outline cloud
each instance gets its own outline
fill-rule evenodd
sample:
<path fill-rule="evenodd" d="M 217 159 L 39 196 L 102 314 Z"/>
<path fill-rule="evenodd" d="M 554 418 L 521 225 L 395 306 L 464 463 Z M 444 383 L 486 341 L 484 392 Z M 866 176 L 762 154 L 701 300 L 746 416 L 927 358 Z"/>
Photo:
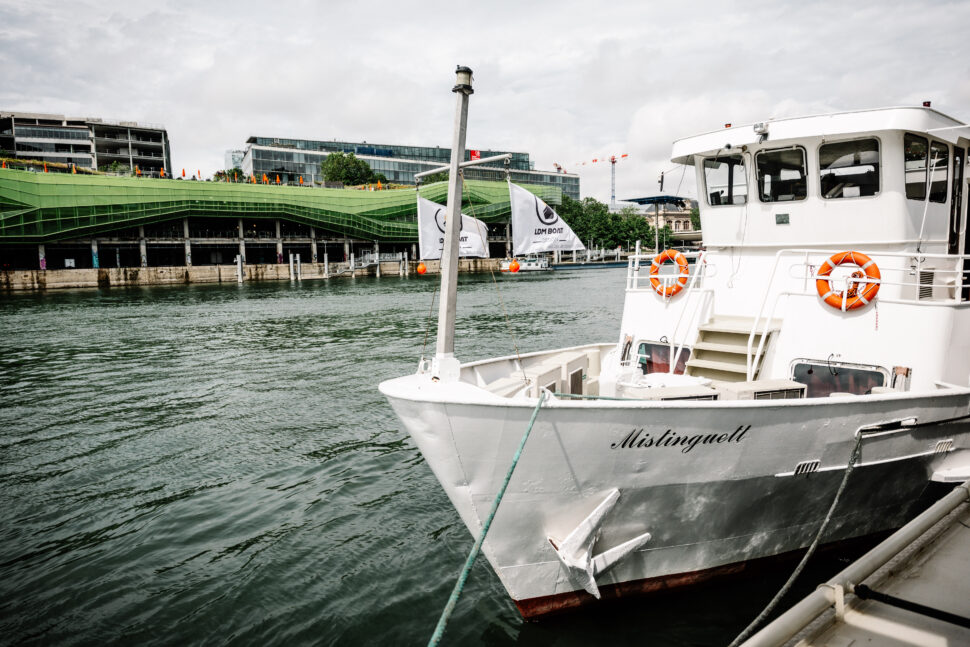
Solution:
<path fill-rule="evenodd" d="M 940 109 L 966 121 L 970 95 L 970 41 L 964 31 L 970 20 L 970 3 L 825 2 L 796 5 L 753 0 L 746 2 L 698 2 L 687 5 L 620 2 L 599 6 L 573 1 L 520 3 L 501 0 L 459 7 L 441 0 L 409 5 L 381 0 L 363 5 L 345 2 L 194 4 L 40 0 L 0 5 L 0 109 L 40 111 L 161 123 L 168 127 L 175 167 L 201 168 L 206 175 L 222 166 L 224 150 L 241 148 L 250 135 L 351 140 L 422 145 L 450 146 L 454 104 L 451 92 L 455 64 L 469 65 L 476 73 L 468 127 L 469 147 L 529 152 L 539 169 L 551 169 L 554 162 L 581 173 L 583 194 L 609 200 L 610 165 L 575 163 L 621 152 L 631 155 L 617 165 L 617 196 L 626 197 L 654 192 L 659 171 L 667 169 L 672 140 L 734 123 L 825 111 L 917 103 L 928 98 Z"/>

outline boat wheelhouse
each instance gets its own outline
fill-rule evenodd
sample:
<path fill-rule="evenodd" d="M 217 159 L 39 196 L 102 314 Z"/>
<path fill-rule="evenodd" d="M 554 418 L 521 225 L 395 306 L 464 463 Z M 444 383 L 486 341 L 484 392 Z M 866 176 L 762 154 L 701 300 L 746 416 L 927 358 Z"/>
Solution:
<path fill-rule="evenodd" d="M 416 374 L 386 381 L 380 386 L 473 535 L 477 535 L 540 395 L 544 396 L 535 424 L 482 549 L 524 617 L 535 616 L 630 592 L 667 589 L 743 568 L 745 564 L 809 546 L 845 478 L 849 483 L 821 540 L 831 543 L 899 527 L 918 512 L 933 482 L 956 482 L 970 477 L 970 240 L 967 224 L 967 155 L 970 127 L 931 108 L 904 107 L 775 120 L 720 130 L 675 141 L 672 158 L 696 173 L 705 250 L 635 255 L 629 260 L 622 327 L 613 341 L 464 364 L 456 374 L 423 360 Z"/>

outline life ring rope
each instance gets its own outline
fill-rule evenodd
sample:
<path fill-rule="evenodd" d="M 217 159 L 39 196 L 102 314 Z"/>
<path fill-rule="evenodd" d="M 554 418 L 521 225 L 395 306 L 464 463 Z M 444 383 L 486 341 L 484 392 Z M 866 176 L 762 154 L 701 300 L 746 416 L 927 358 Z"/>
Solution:
<path fill-rule="evenodd" d="M 817 293 L 825 303 L 844 312 L 866 306 L 875 298 L 880 288 L 881 274 L 877 264 L 865 254 L 853 251 L 836 253 L 822 263 L 816 276 L 816 285 Z M 860 269 L 848 277 L 845 290 L 841 291 L 835 289 L 829 277 L 836 266 L 848 264 L 856 266 Z M 860 290 L 859 285 L 865 285 Z"/>
<path fill-rule="evenodd" d="M 651 285 L 657 293 L 665 298 L 670 298 L 681 292 L 688 282 L 689 267 L 686 255 L 674 249 L 667 249 L 656 256 L 652 261 L 649 272 Z M 676 263 L 679 273 L 676 281 L 671 284 L 665 284 L 659 276 L 660 266 L 668 260 Z"/>

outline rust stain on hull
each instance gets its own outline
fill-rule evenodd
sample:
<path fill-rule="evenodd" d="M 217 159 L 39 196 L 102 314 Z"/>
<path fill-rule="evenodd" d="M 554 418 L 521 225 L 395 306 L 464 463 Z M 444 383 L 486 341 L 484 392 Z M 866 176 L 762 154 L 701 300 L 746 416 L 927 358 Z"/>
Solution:
<path fill-rule="evenodd" d="M 609 585 L 600 586 L 601 600 L 582 590 L 514 601 L 524 620 L 537 620 L 547 616 L 560 614 L 612 600 L 667 592 L 706 583 L 718 578 L 761 573 L 775 568 L 781 563 L 794 561 L 804 555 L 804 549 L 688 573 L 668 575 Z M 891 534 L 891 530 L 852 539 L 826 544 L 821 546 L 816 556 L 836 550 L 855 551 L 869 548 Z"/>

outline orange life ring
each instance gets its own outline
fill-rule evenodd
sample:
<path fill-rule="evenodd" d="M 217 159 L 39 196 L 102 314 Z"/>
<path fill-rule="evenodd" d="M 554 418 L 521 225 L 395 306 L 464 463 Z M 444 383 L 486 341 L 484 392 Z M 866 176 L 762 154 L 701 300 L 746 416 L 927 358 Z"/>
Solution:
<path fill-rule="evenodd" d="M 823 263 L 817 274 L 816 286 L 818 294 L 826 304 L 843 311 L 864 307 L 874 299 L 880 288 L 881 273 L 876 263 L 863 253 L 851 251 L 836 253 Z M 847 286 L 844 292 L 836 291 L 828 278 L 835 267 L 844 264 L 851 264 L 857 266 L 861 271 L 855 271 L 847 281 Z M 872 282 L 857 282 L 852 279 L 860 279 L 864 277 Z"/>
<path fill-rule="evenodd" d="M 672 297 L 680 292 L 688 283 L 689 268 L 687 260 L 683 253 L 673 249 L 667 249 L 656 256 L 653 260 L 649 271 L 651 284 L 653 288 L 657 293 L 666 298 Z M 675 283 L 665 285 L 659 277 L 659 270 L 661 265 L 668 260 L 672 261 L 677 264 L 680 275 Z"/>

